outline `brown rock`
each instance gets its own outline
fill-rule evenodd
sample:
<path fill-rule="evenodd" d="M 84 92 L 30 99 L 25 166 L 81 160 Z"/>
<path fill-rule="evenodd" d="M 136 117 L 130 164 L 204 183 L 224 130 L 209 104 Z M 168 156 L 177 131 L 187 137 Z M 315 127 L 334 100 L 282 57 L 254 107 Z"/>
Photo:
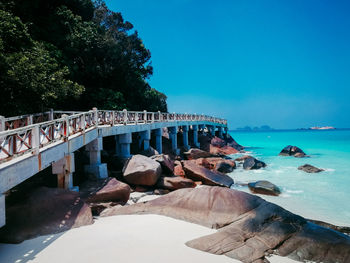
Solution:
<path fill-rule="evenodd" d="M 169 174 L 173 174 L 174 168 L 174 161 L 170 159 L 169 155 L 162 154 L 158 154 L 151 157 L 151 159 L 155 160 L 155 161 L 159 162 L 162 168 L 162 171 Z"/>
<path fill-rule="evenodd" d="M 130 194 L 131 190 L 130 186 L 113 178 L 107 180 L 106 184 L 103 186 L 97 191 L 91 194 L 87 200 L 87 202 L 95 203 L 102 202 L 121 202 L 119 203 L 124 204 L 128 201 Z"/>
<path fill-rule="evenodd" d="M 244 159 L 253 158 L 253 157 L 249 155 L 245 155 L 243 156 L 242 156 L 238 158 L 235 159 L 235 161 L 239 162 L 243 162 L 246 160 Z"/>
<path fill-rule="evenodd" d="M 221 160 L 223 161 L 218 162 L 215 167 L 215 170 L 222 173 L 231 173 L 234 169 L 236 165 L 234 161 L 226 160 Z"/>
<path fill-rule="evenodd" d="M 272 253 L 282 256 L 287 256 L 298 261 L 335 262 L 350 262 L 350 237 L 333 230 L 310 223 L 305 219 L 260 198 L 243 192 L 226 188 L 204 186 L 200 188 L 188 189 L 181 189 L 144 204 L 137 204 L 132 206 L 117 208 L 112 208 L 104 211 L 103 215 L 139 214 L 152 213 L 168 216 L 213 228 L 220 228 L 216 233 L 193 240 L 186 243 L 190 247 L 214 254 L 223 255 L 245 262 L 257 262 Z"/>
<path fill-rule="evenodd" d="M 155 155 L 159 155 L 159 152 L 153 148 L 151 147 L 150 147 L 146 150 L 144 150 L 140 152 L 140 155 L 145 155 L 143 156 L 150 157 Z"/>
<path fill-rule="evenodd" d="M 288 156 L 301 157 L 305 157 L 306 155 L 303 150 L 296 146 L 289 145 L 282 149 L 282 151 L 278 154 L 281 156 Z"/>
<path fill-rule="evenodd" d="M 185 175 L 185 173 L 182 167 L 182 165 L 180 161 L 175 161 L 174 164 L 174 175 L 184 177 Z"/>
<path fill-rule="evenodd" d="M 240 152 L 234 148 L 230 146 L 226 146 L 219 148 L 220 147 L 216 147 L 212 145 L 210 145 L 210 153 L 214 155 L 229 155 L 234 154 Z"/>
<path fill-rule="evenodd" d="M 30 239 L 41 235 L 45 235 L 57 233 L 65 231 L 69 229 L 92 224 L 93 220 L 91 210 L 88 205 L 83 202 L 78 193 L 67 190 L 55 188 L 40 187 L 28 195 L 28 197 L 21 202 L 7 208 L 6 213 L 6 225 L 0 229 L 0 242 L 9 243 L 19 243 L 27 239 Z"/>
<path fill-rule="evenodd" d="M 210 143 L 211 143 L 212 146 L 221 148 L 227 145 L 226 141 L 216 136 L 212 138 Z"/>
<path fill-rule="evenodd" d="M 195 181 L 199 180 L 203 182 L 203 184 L 209 185 L 213 185 L 230 187 L 233 183 L 233 179 L 230 177 L 224 174 L 218 172 L 212 171 L 206 168 L 196 164 L 194 161 L 183 161 L 183 168 L 187 177 Z"/>
<path fill-rule="evenodd" d="M 249 170 L 258 169 L 265 167 L 266 167 L 266 164 L 263 162 L 254 158 L 255 157 L 250 157 L 252 158 L 247 158 L 244 160 L 243 167 L 245 170 Z"/>
<path fill-rule="evenodd" d="M 213 155 L 210 153 L 196 148 L 192 148 L 188 151 L 183 153 L 185 154 L 184 155 L 187 160 L 191 160 L 201 158 L 211 157 Z"/>
<path fill-rule="evenodd" d="M 164 195 L 170 193 L 170 191 L 165 189 L 156 189 L 155 191 L 154 189 L 154 194 L 157 195 Z"/>
<path fill-rule="evenodd" d="M 123 176 L 125 181 L 131 184 L 138 185 L 152 186 L 156 183 L 162 172 L 161 166 L 158 162 L 142 155 L 133 155 L 128 161 L 125 165 L 123 169 Z"/>
<path fill-rule="evenodd" d="M 160 177 L 157 183 L 157 187 L 170 190 L 175 190 L 183 188 L 193 188 L 197 185 L 191 179 L 180 177 Z"/>

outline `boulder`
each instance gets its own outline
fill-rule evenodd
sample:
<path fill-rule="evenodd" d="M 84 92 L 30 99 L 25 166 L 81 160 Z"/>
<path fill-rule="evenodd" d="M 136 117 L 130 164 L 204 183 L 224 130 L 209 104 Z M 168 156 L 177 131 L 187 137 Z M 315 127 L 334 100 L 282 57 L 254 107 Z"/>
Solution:
<path fill-rule="evenodd" d="M 281 192 L 279 188 L 275 185 L 268 181 L 262 180 L 260 180 L 260 181 L 248 183 L 248 186 L 251 191 L 252 192 L 254 193 L 267 195 L 278 196 Z"/>
<path fill-rule="evenodd" d="M 160 176 L 162 172 L 161 166 L 158 162 L 147 157 L 142 155 L 133 155 L 126 163 L 123 169 L 123 177 L 126 182 L 131 184 L 138 185 L 150 186 L 155 185 Z"/>
<path fill-rule="evenodd" d="M 321 169 L 316 167 L 309 164 L 305 164 L 303 165 L 298 167 L 298 170 L 301 170 L 308 173 L 318 173 L 324 171 L 324 169 Z"/>
<path fill-rule="evenodd" d="M 234 161 L 222 158 L 223 157 L 211 157 L 207 158 L 200 158 L 195 160 L 196 164 L 200 165 L 208 169 L 212 170 L 216 170 L 218 171 L 217 167 L 223 163 L 227 163 L 227 169 L 230 169 L 228 166 L 231 166 L 233 170 L 234 169 L 236 165 Z M 224 169 L 223 167 L 220 169 Z"/>
<path fill-rule="evenodd" d="M 25 240 L 33 238 L 42 235 L 54 234 L 85 225 L 89 225 L 93 223 L 92 213 L 90 207 L 80 198 L 79 193 L 63 189 L 55 188 L 40 187 L 28 194 L 28 196 L 20 202 L 7 207 L 6 212 L 6 225 L 0 229 L 0 242 L 9 243 L 19 243 Z"/>
<path fill-rule="evenodd" d="M 102 212 L 102 216 L 131 214 L 157 214 L 167 216 L 212 228 L 220 228 L 216 233 L 195 239 L 185 244 L 190 247 L 214 254 L 223 255 L 245 262 L 265 262 L 265 257 L 274 254 L 281 256 L 286 256 L 292 259 L 304 262 L 308 261 L 325 262 L 350 262 L 350 237 L 336 231 L 313 224 L 303 218 L 288 211 L 277 205 L 266 201 L 261 198 L 241 191 L 220 187 L 203 186 L 199 188 L 181 189 L 160 197 L 156 200 L 124 207 L 108 209 Z"/>
<path fill-rule="evenodd" d="M 219 148 L 223 147 L 227 145 L 226 141 L 216 136 L 212 138 L 210 143 L 211 143 L 212 146 L 219 147 Z"/>
<path fill-rule="evenodd" d="M 196 185 L 194 181 L 190 179 L 181 177 L 160 177 L 157 183 L 157 187 L 164 189 L 171 190 L 171 191 L 183 188 L 192 188 L 196 187 Z"/>
<path fill-rule="evenodd" d="M 211 153 L 201 150 L 197 148 L 191 148 L 189 151 L 185 152 L 184 151 L 184 155 L 187 160 L 191 160 L 201 158 L 211 157 L 212 155 Z"/>
<path fill-rule="evenodd" d="M 158 154 L 151 157 L 150 158 L 160 163 L 161 167 L 162 167 L 162 171 L 168 174 L 173 174 L 174 168 L 174 161 L 170 159 L 169 155 L 162 154 Z"/>
<path fill-rule="evenodd" d="M 238 151 L 240 151 L 244 150 L 244 147 L 236 142 L 231 136 L 232 135 L 227 134 L 226 138 L 225 139 L 225 140 L 227 144 L 227 146 L 233 147 L 234 148 Z"/>
<path fill-rule="evenodd" d="M 180 161 L 175 161 L 174 164 L 174 175 L 184 177 L 185 175 L 185 173 L 182 167 L 182 165 Z"/>
<path fill-rule="evenodd" d="M 278 154 L 281 156 L 291 156 L 300 157 L 304 157 L 307 155 L 301 149 L 296 146 L 289 145 L 282 149 L 282 151 Z"/>
<path fill-rule="evenodd" d="M 267 166 L 266 165 L 264 162 L 258 160 L 253 157 L 249 157 L 251 158 L 247 158 L 244 160 L 243 167 L 246 170 L 259 169 Z"/>
<path fill-rule="evenodd" d="M 239 162 L 243 162 L 246 160 L 244 159 L 253 158 L 253 157 L 249 155 L 245 155 L 240 157 L 239 157 L 235 159 L 235 161 Z"/>
<path fill-rule="evenodd" d="M 232 178 L 224 174 L 214 171 L 212 171 L 195 163 L 194 161 L 183 161 L 183 168 L 187 177 L 195 181 L 201 181 L 203 184 L 215 186 L 222 186 L 229 187 L 234 183 Z"/>
<path fill-rule="evenodd" d="M 210 153 L 213 155 L 229 155 L 238 153 L 239 151 L 234 148 L 230 146 L 218 147 L 211 145 L 210 146 Z"/>
<path fill-rule="evenodd" d="M 128 201 L 130 194 L 131 190 L 130 186 L 124 183 L 119 181 L 114 178 L 110 178 L 102 187 L 95 192 L 91 193 L 92 194 L 88 197 L 87 202 L 93 203 L 104 202 L 121 202 L 119 203 L 124 204 Z"/>
<path fill-rule="evenodd" d="M 150 146 L 148 149 L 144 150 L 139 153 L 141 155 L 145 155 L 143 156 L 150 157 L 155 155 L 159 155 L 159 152 Z"/>
<path fill-rule="evenodd" d="M 235 162 L 228 160 L 223 160 L 219 162 L 218 162 L 215 167 L 215 170 L 222 173 L 230 173 L 234 170 L 235 166 Z"/>

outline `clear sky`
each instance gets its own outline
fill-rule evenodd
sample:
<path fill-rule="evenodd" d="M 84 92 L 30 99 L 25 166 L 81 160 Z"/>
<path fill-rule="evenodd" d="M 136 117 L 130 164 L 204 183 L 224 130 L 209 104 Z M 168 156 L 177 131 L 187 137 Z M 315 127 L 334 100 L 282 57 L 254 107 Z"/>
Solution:
<path fill-rule="evenodd" d="M 247 125 L 254 126 L 269 125 L 275 128 L 293 128 L 329 125 L 340 127 L 350 127 L 350 1 L 330 0 L 220 0 L 213 1 L 202 0 L 106 0 L 108 8 L 122 13 L 125 19 L 134 25 L 145 45 L 151 51 L 154 74 L 149 81 L 152 86 L 167 95 L 169 111 L 210 114 L 228 119 L 230 128 L 235 128 Z"/>

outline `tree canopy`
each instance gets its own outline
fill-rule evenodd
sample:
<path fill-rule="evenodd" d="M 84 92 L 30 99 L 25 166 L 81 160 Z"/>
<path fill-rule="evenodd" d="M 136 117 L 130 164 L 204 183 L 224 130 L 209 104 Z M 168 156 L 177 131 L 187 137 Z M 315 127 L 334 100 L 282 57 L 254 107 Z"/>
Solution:
<path fill-rule="evenodd" d="M 121 13 L 110 11 L 103 1 L 79 0 L 17 0 L 13 1 L 0 1 L 0 83 L 2 91 L 0 98 L 0 114 L 7 116 L 46 110 L 50 108 L 69 110 L 86 110 L 96 107 L 103 109 L 128 109 L 132 110 L 167 111 L 166 96 L 151 87 L 147 81 L 154 71 L 151 65 L 151 53 L 145 46 L 130 22 L 124 21 Z"/>

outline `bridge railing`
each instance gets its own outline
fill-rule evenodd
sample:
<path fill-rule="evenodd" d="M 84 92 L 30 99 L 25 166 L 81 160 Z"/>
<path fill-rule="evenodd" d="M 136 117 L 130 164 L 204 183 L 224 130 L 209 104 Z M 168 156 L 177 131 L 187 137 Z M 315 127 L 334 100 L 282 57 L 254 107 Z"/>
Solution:
<path fill-rule="evenodd" d="M 5 119 L 8 123 L 6 130 L 0 132 L 0 163 L 7 161 L 26 153 L 38 154 L 40 148 L 47 146 L 58 141 L 62 141 L 67 140 L 69 136 L 84 132 L 88 130 L 93 129 L 101 125 L 108 125 L 112 126 L 119 125 L 135 125 L 162 122 L 185 121 L 205 121 L 220 124 L 227 125 L 227 120 L 216 118 L 204 115 L 154 112 L 140 111 L 113 111 L 93 109 L 87 112 L 67 112 L 59 111 L 55 112 L 51 111 L 46 113 L 36 114 L 32 114 L 28 121 L 29 115 L 19 116 Z M 4 120 L 2 120 L 2 127 L 4 127 Z"/>

